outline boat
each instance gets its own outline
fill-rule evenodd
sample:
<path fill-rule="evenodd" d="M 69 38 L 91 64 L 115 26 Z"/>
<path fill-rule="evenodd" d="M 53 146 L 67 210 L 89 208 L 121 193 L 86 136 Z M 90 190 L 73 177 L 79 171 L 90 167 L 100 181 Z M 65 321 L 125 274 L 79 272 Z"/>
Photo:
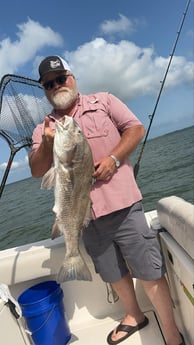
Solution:
<path fill-rule="evenodd" d="M 172 195 L 158 200 L 155 210 L 147 212 L 145 214 L 149 227 L 157 232 L 165 260 L 167 271 L 166 276 L 169 284 L 174 307 L 175 320 L 184 338 L 186 345 L 194 345 L 194 205 L 177 196 Z M 27 329 L 25 317 L 15 312 L 18 305 L 18 297 L 31 287 L 44 282 L 55 281 L 57 273 L 65 254 L 65 249 L 63 236 L 53 240 L 49 239 L 21 246 L 0 251 L 0 283 L 9 290 L 8 301 L 4 298 L 0 287 L 0 340 L 2 345 L 34 345 L 31 332 Z M 113 290 L 111 285 L 103 282 L 94 270 L 92 261 L 86 252 L 81 241 L 80 250 L 92 274 L 92 282 L 78 281 L 70 281 L 59 284 L 64 295 L 63 299 L 65 319 L 70 329 L 71 337 L 68 344 L 83 345 L 89 344 L 98 345 L 107 345 L 106 339 L 108 334 L 118 323 L 122 319 L 124 312 L 121 304 Z M 165 340 L 159 318 L 145 294 L 138 280 L 134 279 L 134 282 L 137 298 L 142 309 L 149 320 L 149 325 L 122 342 L 123 345 L 165 345 Z M 67 344 L 62 339 L 57 345 Z"/>
<path fill-rule="evenodd" d="M 176 322 L 179 329 L 184 338 L 186 345 L 194 345 L 194 205 L 179 197 L 172 195 L 158 200 L 154 210 L 145 213 L 146 219 L 150 229 L 156 231 L 160 242 L 167 270 L 166 277 L 168 281 L 173 302 L 173 309 Z M 0 251 L 0 341 L 2 345 L 40 345 L 34 343 L 33 332 L 38 331 L 30 329 L 18 302 L 23 293 L 40 284 L 55 282 L 57 273 L 65 255 L 65 246 L 63 236 L 54 240 L 48 239 Z M 92 281 L 70 281 L 60 284 L 60 290 L 63 294 L 63 303 L 64 307 L 62 316 L 65 321 L 64 325 L 69 328 L 70 340 L 53 341 L 51 345 L 63 345 L 67 344 L 84 345 L 107 345 L 107 335 L 120 322 L 124 313 L 122 305 L 110 284 L 104 283 L 94 269 L 91 259 L 87 254 L 82 242 L 80 242 L 80 250 L 92 274 Z M 11 152 L 8 164 L 0 189 L 1 196 L 14 155 L 23 147 L 30 147 L 32 129 L 35 125 L 35 119 L 31 117 L 31 109 L 25 103 L 25 99 L 20 99 L 19 106 L 15 107 L 15 95 L 33 95 L 29 103 L 32 107 L 34 115 L 36 108 L 38 113 L 36 120 L 39 123 L 49 111 L 38 82 L 31 79 L 13 75 L 5 75 L 1 82 L 0 95 L 2 125 L 0 135 L 7 141 Z M 145 294 L 140 282 L 134 278 L 134 284 L 137 298 L 142 310 L 149 320 L 148 326 L 138 331 L 122 342 L 123 345 L 166 345 L 159 317 Z M 145 140 L 139 158 L 142 154 L 164 84 L 190 1 L 189 0 L 183 18 L 165 75 L 161 87 L 151 119 Z M 14 108 L 3 104 L 7 92 L 8 100 L 12 94 Z M 19 86 L 30 88 L 30 84 L 32 88 L 31 92 L 20 92 Z M 49 320 L 49 315 L 39 327 L 38 332 Z M 136 176 L 139 168 L 139 159 L 135 171 Z M 50 345 L 46 342 L 41 342 L 41 345 Z M 14 117 L 12 122 L 7 120 Z"/>

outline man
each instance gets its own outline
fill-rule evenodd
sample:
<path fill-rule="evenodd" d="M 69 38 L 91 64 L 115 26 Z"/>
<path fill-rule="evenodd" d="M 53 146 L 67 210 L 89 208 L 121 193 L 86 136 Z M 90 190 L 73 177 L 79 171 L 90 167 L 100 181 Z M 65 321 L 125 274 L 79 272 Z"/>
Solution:
<path fill-rule="evenodd" d="M 108 335 L 107 340 L 108 344 L 118 344 L 136 331 L 146 326 L 149 322 L 140 309 L 135 294 L 132 277 L 140 279 L 146 292 L 157 312 L 161 320 L 166 341 L 168 345 L 179 345 L 185 343 L 174 322 L 171 299 L 168 286 L 164 276 L 165 270 L 158 241 L 154 233 L 148 228 L 141 203 L 142 195 L 136 183 L 133 173 L 133 168 L 128 158 L 135 149 L 142 139 L 145 133 L 144 127 L 134 114 L 116 97 L 108 93 L 100 93 L 89 95 L 83 95 L 78 92 L 75 78 L 66 62 L 60 56 L 49 56 L 42 61 L 39 68 L 40 77 L 39 82 L 43 85 L 47 99 L 53 106 L 53 112 L 45 118 L 44 123 L 37 126 L 33 134 L 33 144 L 29 159 L 32 175 L 37 178 L 43 176 L 51 167 L 53 160 L 53 147 L 55 120 L 59 120 L 65 115 L 72 116 L 82 129 L 85 136 L 92 150 L 95 169 L 94 176 L 96 180 L 91 192 L 93 218 L 83 233 L 83 238 L 87 251 L 91 255 L 96 270 L 104 281 L 110 282 L 117 293 L 125 309 L 126 314 L 119 326 Z"/>

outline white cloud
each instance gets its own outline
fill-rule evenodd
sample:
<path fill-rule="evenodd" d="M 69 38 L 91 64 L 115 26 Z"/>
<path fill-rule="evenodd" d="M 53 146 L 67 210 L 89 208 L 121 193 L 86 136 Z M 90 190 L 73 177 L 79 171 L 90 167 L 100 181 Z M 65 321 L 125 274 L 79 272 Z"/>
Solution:
<path fill-rule="evenodd" d="M 11 165 L 11 169 L 14 170 L 15 170 L 28 167 L 28 157 L 27 155 L 23 158 L 25 159 L 20 160 L 16 161 L 18 160 L 14 160 Z M 8 163 L 6 162 L 4 162 L 0 164 L 0 171 L 4 171 L 6 168 Z"/>
<path fill-rule="evenodd" d="M 30 19 L 24 23 L 17 25 L 18 29 L 16 34 L 18 38 L 17 40 L 13 41 L 8 37 L 4 39 L 0 42 L 0 75 L 3 75 L 7 73 L 16 73 L 19 68 L 26 63 L 31 59 L 36 56 L 37 52 L 43 47 L 48 46 L 52 46 L 57 47 L 62 45 L 63 41 L 61 35 L 55 32 L 49 27 L 43 27 L 41 24 Z"/>
<path fill-rule="evenodd" d="M 123 40 L 118 43 L 110 43 L 102 38 L 97 38 L 92 41 L 84 44 L 73 52 L 65 52 L 64 55 L 68 60 L 77 78 L 80 91 L 86 93 L 101 91 L 109 91 L 116 95 L 126 102 L 143 95 L 156 95 L 160 87 L 160 83 L 163 78 L 169 61 L 169 57 L 165 57 L 157 56 L 153 47 L 141 47 L 130 41 Z M 165 84 L 165 88 L 171 88 L 184 83 L 190 83 L 193 78 L 193 71 L 194 63 L 191 61 L 187 61 L 185 57 L 181 56 L 174 56 Z"/>
<path fill-rule="evenodd" d="M 156 95 L 160 87 L 160 82 L 163 78 L 168 64 L 169 58 L 156 55 L 153 47 L 142 47 L 137 45 L 131 41 L 126 40 L 122 40 L 116 43 L 112 43 L 100 37 L 95 39 L 80 46 L 74 51 L 64 53 L 64 57 L 67 58 L 78 81 L 78 85 L 81 92 L 86 93 L 101 91 L 109 91 L 116 95 L 126 102 L 143 95 Z M 41 58 L 39 50 L 47 46 L 61 46 L 63 41 L 61 36 L 48 27 L 44 27 L 39 23 L 29 19 L 25 23 L 18 25 L 17 40 L 12 42 L 9 37 L 0 42 L 0 74 L 11 73 L 15 73 L 30 61 L 37 70 L 37 65 Z M 185 83 L 190 83 L 193 77 L 193 69 L 194 63 L 181 56 L 174 56 L 165 84 L 165 88 L 170 88 Z M 111 34 L 122 32 L 131 31 L 135 29 L 137 22 L 132 22 L 126 17 L 120 14 L 118 20 L 108 21 L 104 22 L 101 26 L 104 32 Z"/>
<path fill-rule="evenodd" d="M 117 20 L 105 20 L 100 26 L 101 31 L 105 34 L 110 35 L 120 33 L 125 33 L 130 34 L 136 30 L 138 22 L 137 20 L 131 20 L 125 16 L 121 14 L 119 14 L 119 19 Z"/>
<path fill-rule="evenodd" d="M 112 43 L 108 40 L 99 37 L 83 44 L 73 51 L 68 51 L 64 52 L 64 56 L 68 61 L 77 79 L 79 90 L 83 93 L 88 93 L 102 91 L 108 91 L 116 95 L 125 102 L 137 99 L 143 96 L 152 96 L 156 97 L 160 88 L 169 60 L 169 56 L 166 57 L 157 55 L 153 46 L 144 47 L 140 46 L 129 40 L 122 40 Z M 51 47 L 61 46 L 63 41 L 61 36 L 48 27 L 44 27 L 39 23 L 29 19 L 25 23 L 18 25 L 17 40 L 13 41 L 8 37 L 0 42 L 0 73 L 15 73 L 28 65 L 36 69 L 37 75 L 37 66 L 41 58 L 42 49 L 48 46 Z M 165 84 L 165 90 L 186 84 L 191 85 L 193 74 L 194 62 L 188 60 L 183 56 L 178 56 L 174 55 Z M 138 22 L 132 21 L 120 14 L 118 20 L 104 22 L 101 27 L 105 33 L 110 34 L 131 32 L 137 28 Z M 26 109 L 31 114 L 31 108 L 33 108 L 33 116 L 36 120 L 36 114 L 40 114 L 40 110 L 36 111 L 37 104 L 34 106 L 26 89 L 22 96 L 27 105 Z M 5 117 L 1 115 L 1 125 L 9 130 L 11 126 L 11 116 L 7 117 L 8 112 L 6 106 L 3 105 L 3 113 Z M 9 129 L 6 127 L 8 122 Z"/>

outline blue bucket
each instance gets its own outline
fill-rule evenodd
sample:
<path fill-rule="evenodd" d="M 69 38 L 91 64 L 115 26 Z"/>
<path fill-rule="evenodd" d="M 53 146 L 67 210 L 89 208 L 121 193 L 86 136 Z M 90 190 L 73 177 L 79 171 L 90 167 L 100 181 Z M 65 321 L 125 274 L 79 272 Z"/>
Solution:
<path fill-rule="evenodd" d="M 56 281 L 46 281 L 39 284 L 33 286 L 23 292 L 18 298 L 18 302 L 22 310 L 22 315 L 24 316 L 28 328 L 31 333 L 32 338 L 35 345 L 63 345 L 67 344 L 71 337 L 70 331 L 66 320 L 64 307 L 63 302 L 63 291 L 60 286 Z"/>

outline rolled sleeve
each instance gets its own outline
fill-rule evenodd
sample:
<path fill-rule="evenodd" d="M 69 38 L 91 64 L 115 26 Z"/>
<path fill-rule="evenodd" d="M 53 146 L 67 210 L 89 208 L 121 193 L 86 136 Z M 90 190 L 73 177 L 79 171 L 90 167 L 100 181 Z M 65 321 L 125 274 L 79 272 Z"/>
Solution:
<path fill-rule="evenodd" d="M 141 122 L 135 115 L 126 105 L 113 95 L 112 94 L 108 94 L 108 107 L 109 115 L 111 119 L 117 128 L 121 133 L 127 129 L 128 128 L 135 126 L 142 126 Z"/>

